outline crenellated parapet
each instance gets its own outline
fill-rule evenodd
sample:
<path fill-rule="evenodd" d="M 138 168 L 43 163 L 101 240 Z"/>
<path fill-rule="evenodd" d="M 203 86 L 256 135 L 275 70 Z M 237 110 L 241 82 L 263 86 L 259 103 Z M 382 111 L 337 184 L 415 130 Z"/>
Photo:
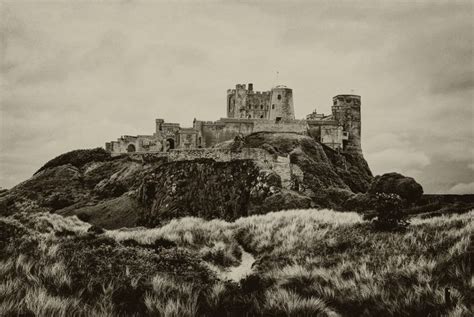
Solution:
<path fill-rule="evenodd" d="M 248 84 L 236 84 L 234 88 L 227 90 L 227 117 L 214 121 L 206 121 L 194 119 L 192 128 L 183 128 L 177 123 L 170 123 L 161 118 L 155 119 L 155 131 L 154 135 L 123 136 L 116 141 L 106 142 L 106 149 L 113 153 L 125 153 L 143 151 L 157 151 L 163 153 L 179 149 L 186 150 L 211 148 L 218 144 L 256 132 L 288 132 L 309 135 L 317 141 L 335 150 L 351 153 L 361 153 L 361 97 L 353 94 L 342 94 L 334 96 L 330 116 L 314 111 L 301 120 L 295 119 L 293 92 L 291 88 L 281 85 L 274 86 L 270 91 L 262 91 L 254 90 L 253 83 Z M 202 150 L 195 153 L 208 153 Z"/>

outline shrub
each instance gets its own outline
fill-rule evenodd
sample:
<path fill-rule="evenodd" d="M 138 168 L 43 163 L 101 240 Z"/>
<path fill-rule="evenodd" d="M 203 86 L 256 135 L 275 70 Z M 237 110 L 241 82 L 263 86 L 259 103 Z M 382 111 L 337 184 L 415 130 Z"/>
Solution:
<path fill-rule="evenodd" d="M 87 231 L 88 232 L 96 234 L 101 234 L 105 232 L 106 231 L 102 228 L 96 225 L 92 225 Z"/>
<path fill-rule="evenodd" d="M 96 148 L 94 149 L 88 149 L 76 150 L 65 153 L 49 161 L 43 166 L 34 174 L 36 174 L 46 169 L 64 165 L 70 164 L 76 167 L 81 167 L 87 163 L 95 161 L 105 161 L 110 159 L 110 154 L 102 148 Z"/>
<path fill-rule="evenodd" d="M 376 228 L 386 230 L 390 230 L 397 229 L 405 227 L 409 224 L 406 219 L 406 215 L 402 209 L 403 205 L 403 201 L 401 197 L 396 194 L 376 193 L 373 199 L 376 213 L 376 219 L 374 222 Z"/>
<path fill-rule="evenodd" d="M 75 203 L 74 198 L 70 193 L 54 193 L 49 197 L 43 200 L 44 201 L 40 204 L 43 206 L 52 208 L 53 211 L 61 209 L 69 206 Z"/>
<path fill-rule="evenodd" d="M 78 219 L 84 222 L 89 222 L 90 218 L 91 220 L 91 215 L 84 212 L 81 212 L 76 215 Z"/>
<path fill-rule="evenodd" d="M 343 209 L 348 210 L 361 212 L 373 209 L 373 203 L 371 197 L 371 195 L 364 193 L 357 193 L 348 198 L 343 204 Z"/>
<path fill-rule="evenodd" d="M 400 174 L 396 173 L 387 173 L 380 176 L 376 176 L 371 185 L 369 191 L 370 194 L 382 193 L 386 193 L 388 194 L 392 193 L 398 195 L 409 202 L 414 202 L 420 199 L 423 193 L 423 189 L 421 185 L 414 180 L 414 179 L 410 177 L 406 177 Z"/>

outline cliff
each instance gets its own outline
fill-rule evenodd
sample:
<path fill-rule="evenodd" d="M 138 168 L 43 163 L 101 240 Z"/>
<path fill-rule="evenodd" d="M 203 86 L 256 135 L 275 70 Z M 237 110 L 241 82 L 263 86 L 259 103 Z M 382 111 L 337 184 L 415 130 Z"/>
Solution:
<path fill-rule="evenodd" d="M 229 220 L 253 214 L 292 208 L 327 207 L 338 208 L 344 200 L 355 192 L 364 192 L 368 189 L 372 176 L 363 157 L 356 157 L 338 153 L 306 136 L 289 133 L 270 133 L 262 132 L 250 135 L 245 138 L 219 145 L 221 149 L 228 149 L 235 153 L 257 148 L 265 150 L 275 161 L 271 164 L 261 160 L 243 159 L 220 162 L 213 159 L 202 159 L 171 161 L 166 157 L 142 155 L 112 157 L 102 149 L 72 151 L 62 155 L 45 164 L 33 177 L 0 195 L 0 213 L 5 215 L 21 211 L 45 211 L 68 215 L 77 215 L 82 219 L 107 228 L 114 228 L 141 224 L 151 226 L 167 219 L 185 216 L 197 216 L 208 219 L 218 218 Z"/>

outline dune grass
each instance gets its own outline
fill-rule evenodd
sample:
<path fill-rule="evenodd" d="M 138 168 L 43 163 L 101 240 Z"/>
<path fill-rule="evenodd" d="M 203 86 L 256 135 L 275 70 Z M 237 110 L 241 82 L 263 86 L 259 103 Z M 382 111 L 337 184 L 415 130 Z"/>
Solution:
<path fill-rule="evenodd" d="M 190 217 L 173 220 L 161 227 L 152 229 L 139 228 L 107 231 L 103 234 L 87 232 L 90 226 L 75 217 L 63 217 L 47 213 L 23 214 L 0 218 L 0 315 L 77 316 L 250 316 L 425 316 L 431 315 L 468 316 L 472 313 L 474 282 L 472 272 L 472 236 L 474 232 L 474 212 L 426 219 L 413 218 L 406 230 L 395 232 L 374 231 L 371 225 L 356 213 L 341 213 L 328 210 L 292 210 L 242 218 L 232 223 L 219 220 L 208 221 Z M 237 282 L 221 280 L 207 267 L 211 264 L 223 270 L 239 264 L 242 258 L 240 247 L 257 258 L 252 274 Z M 450 296 L 448 302 L 445 293 L 448 287 Z"/>

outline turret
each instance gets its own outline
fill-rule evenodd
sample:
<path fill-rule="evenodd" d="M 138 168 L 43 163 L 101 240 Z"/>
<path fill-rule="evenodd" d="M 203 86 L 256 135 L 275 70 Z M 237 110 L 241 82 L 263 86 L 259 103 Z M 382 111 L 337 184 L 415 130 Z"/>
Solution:
<path fill-rule="evenodd" d="M 234 89 L 228 89 L 227 94 L 227 117 L 230 118 L 235 118 L 238 111 L 236 111 L 235 102 L 236 90 Z"/>
<path fill-rule="evenodd" d="M 285 86 L 277 86 L 271 89 L 271 99 L 269 113 L 269 119 L 278 121 L 283 120 L 293 120 L 295 119 L 293 103 L 293 94 L 291 89 Z"/>
<path fill-rule="evenodd" d="M 361 144 L 361 96 L 357 95 L 338 95 L 333 98 L 332 114 L 335 120 L 343 127 L 343 131 L 348 133 L 348 140 L 344 142 L 343 149 L 349 153 L 362 153 Z"/>
<path fill-rule="evenodd" d="M 162 125 L 164 122 L 164 120 L 162 119 L 155 119 L 156 129 L 156 133 L 159 134 L 161 133 L 162 129 Z"/>

